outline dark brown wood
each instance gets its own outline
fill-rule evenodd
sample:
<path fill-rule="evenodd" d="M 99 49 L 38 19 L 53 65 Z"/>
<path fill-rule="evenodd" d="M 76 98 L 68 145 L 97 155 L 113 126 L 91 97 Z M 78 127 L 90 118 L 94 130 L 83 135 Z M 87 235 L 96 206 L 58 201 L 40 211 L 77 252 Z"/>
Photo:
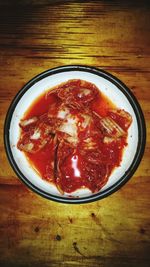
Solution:
<path fill-rule="evenodd" d="M 65 266 L 71 267 L 75 266 L 90 267 L 106 266 L 119 267 L 125 266 L 132 267 L 148 267 L 150 263 L 150 226 L 149 197 L 150 193 L 149 186 L 150 170 L 149 166 L 150 158 L 150 114 L 149 110 L 150 58 L 150 7 L 147 1 L 41 1 L 10 1 L 0 1 L 0 131 L 0 266 L 42 266 L 46 267 Z M 95 66 L 108 71 L 119 78 L 130 88 L 141 104 L 147 124 L 147 145 L 143 159 L 138 169 L 130 181 L 116 193 L 109 197 L 98 202 L 82 205 L 71 205 L 61 204 L 46 200 L 28 190 L 20 181 L 10 167 L 4 150 L 3 139 L 3 126 L 7 110 L 13 98 L 23 85 L 34 76 L 47 69 L 66 64 L 79 64 Z"/>

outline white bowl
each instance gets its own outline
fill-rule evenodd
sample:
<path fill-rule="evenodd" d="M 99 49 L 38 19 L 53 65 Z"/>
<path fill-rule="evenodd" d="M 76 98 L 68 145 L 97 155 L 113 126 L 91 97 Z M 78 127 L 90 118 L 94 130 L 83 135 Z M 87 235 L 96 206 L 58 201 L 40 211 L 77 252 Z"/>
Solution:
<path fill-rule="evenodd" d="M 66 203 L 84 203 L 97 200 L 105 197 L 117 190 L 133 175 L 140 162 L 144 152 L 146 136 L 145 123 L 142 111 L 136 99 L 129 89 L 120 81 L 117 78 L 106 72 L 92 67 L 84 66 L 64 66 L 45 71 L 34 78 L 25 85 L 18 93 L 12 102 L 8 111 L 5 122 L 4 138 L 7 155 L 11 165 L 18 176 L 27 186 L 44 197 L 53 200 Z M 105 186 L 97 193 L 92 194 L 89 190 L 85 189 L 75 191 L 71 196 L 68 194 L 60 195 L 55 186 L 41 179 L 41 178 L 30 165 L 25 156 L 17 147 L 20 131 L 19 126 L 20 119 L 21 119 L 28 108 L 35 99 L 45 91 L 61 83 L 69 80 L 70 79 L 82 79 L 90 82 L 96 85 L 100 90 L 104 94 L 119 108 L 125 110 L 131 114 L 133 120 L 128 132 L 128 136 L 127 145 L 124 151 L 121 165 L 114 170 L 110 176 Z"/>

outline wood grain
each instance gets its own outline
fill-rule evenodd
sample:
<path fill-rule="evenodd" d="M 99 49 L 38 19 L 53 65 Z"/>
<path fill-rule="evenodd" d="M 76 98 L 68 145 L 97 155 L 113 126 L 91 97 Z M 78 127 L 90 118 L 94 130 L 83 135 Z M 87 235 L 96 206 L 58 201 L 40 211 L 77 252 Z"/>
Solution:
<path fill-rule="evenodd" d="M 149 166 L 150 158 L 150 116 L 149 105 L 150 95 L 149 91 L 150 77 L 150 7 L 147 1 L 38 1 L 7 1 L 0 1 L 0 73 L 1 77 L 0 88 L 0 212 L 0 266 L 44 266 L 48 267 L 63 266 L 71 267 L 76 266 L 90 267 L 107 266 L 117 267 L 128 266 L 137 266 L 148 267 L 150 263 L 150 239 L 149 186 L 150 170 Z M 143 110 L 147 126 L 147 145 L 143 159 L 138 169 L 130 181 L 116 193 L 109 197 L 98 202 L 82 205 L 65 205 L 46 200 L 34 194 L 23 185 L 11 168 L 6 157 L 3 142 L 3 129 L 6 113 L 13 98 L 27 81 L 44 70 L 66 64 L 80 64 L 94 66 L 108 71 L 123 81 L 131 90 L 137 98 Z"/>

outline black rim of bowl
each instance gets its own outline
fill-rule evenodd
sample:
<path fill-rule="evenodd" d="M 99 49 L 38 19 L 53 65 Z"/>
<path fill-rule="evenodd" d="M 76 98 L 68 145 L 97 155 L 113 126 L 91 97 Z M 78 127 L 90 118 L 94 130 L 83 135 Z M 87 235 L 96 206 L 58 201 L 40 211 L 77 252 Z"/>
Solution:
<path fill-rule="evenodd" d="M 144 153 L 145 146 L 146 140 L 146 127 L 144 118 L 143 113 L 139 104 L 137 100 L 133 94 L 124 83 L 122 83 L 119 79 L 107 72 L 103 70 L 93 67 L 78 65 L 67 65 L 48 70 L 36 76 L 27 83 L 17 94 L 13 100 L 8 110 L 5 121 L 4 130 L 4 141 L 6 153 L 9 161 L 13 169 L 19 178 L 31 189 L 35 192 L 44 197 L 48 199 L 63 203 L 69 203 L 71 204 L 92 202 L 103 198 L 113 193 L 123 186 L 133 175 L 139 165 Z M 86 197 L 76 198 L 63 197 L 50 194 L 45 192 L 37 187 L 28 180 L 20 170 L 17 165 L 13 157 L 10 145 L 9 135 L 10 125 L 13 113 L 17 104 L 27 90 L 36 83 L 46 77 L 62 72 L 68 72 L 70 71 L 79 71 L 92 73 L 104 78 L 108 80 L 112 83 L 125 95 L 133 109 L 137 120 L 138 128 L 138 143 L 137 148 L 134 159 L 129 167 L 125 173 L 117 182 L 107 189 L 104 190 Z"/>

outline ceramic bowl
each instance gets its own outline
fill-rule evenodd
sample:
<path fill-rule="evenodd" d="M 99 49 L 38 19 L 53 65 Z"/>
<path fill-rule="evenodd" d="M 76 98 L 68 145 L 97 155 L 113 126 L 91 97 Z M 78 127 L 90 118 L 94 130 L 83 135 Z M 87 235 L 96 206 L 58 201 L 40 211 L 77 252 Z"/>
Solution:
<path fill-rule="evenodd" d="M 104 71 L 93 67 L 73 65 L 68 66 L 64 66 L 48 70 L 38 75 L 28 82 L 18 93 L 13 100 L 8 111 L 5 122 L 4 137 L 6 152 L 10 163 L 19 178 L 31 189 L 42 196 L 52 200 L 64 203 L 83 203 L 95 201 L 103 198 L 113 193 L 126 183 L 133 175 L 141 161 L 144 152 L 146 136 L 145 123 L 142 111 L 138 102 L 132 93 L 119 79 Z M 98 193 L 93 194 L 86 189 L 78 190 L 70 196 L 66 194 L 62 195 L 58 192 L 55 186 L 43 180 L 34 170 L 30 165 L 25 156 L 17 147 L 17 143 L 19 138 L 20 129 L 19 128 L 19 123 L 25 112 L 34 100 L 45 91 L 70 79 L 82 79 L 94 83 L 101 91 L 104 94 L 119 108 L 128 111 L 132 116 L 133 121 L 128 132 L 128 144 L 124 151 L 121 165 L 113 171 L 106 184 Z"/>

